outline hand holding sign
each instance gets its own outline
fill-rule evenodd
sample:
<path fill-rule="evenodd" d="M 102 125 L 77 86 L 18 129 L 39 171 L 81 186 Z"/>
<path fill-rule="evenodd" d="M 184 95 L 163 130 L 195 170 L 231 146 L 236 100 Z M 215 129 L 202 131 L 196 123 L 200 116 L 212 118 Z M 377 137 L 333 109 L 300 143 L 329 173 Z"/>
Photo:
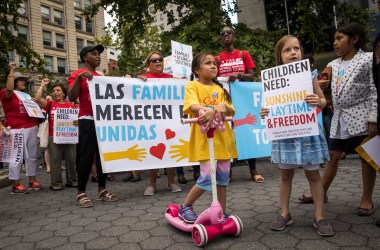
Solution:
<path fill-rule="evenodd" d="M 306 96 L 304 100 L 309 104 L 315 106 L 319 106 L 320 104 L 320 99 L 318 95 L 316 94 L 310 94 Z"/>
<path fill-rule="evenodd" d="M 104 161 L 110 161 L 123 159 L 127 159 L 132 160 L 141 161 L 146 158 L 146 155 L 147 153 L 145 148 L 139 148 L 141 149 L 136 148 L 139 146 L 136 144 L 135 145 L 129 148 L 125 151 L 113 152 L 103 153 Z"/>
<path fill-rule="evenodd" d="M 172 159 L 177 158 L 179 158 L 175 161 L 178 162 L 184 159 L 189 157 L 188 153 L 189 147 L 189 141 L 186 141 L 182 139 L 178 140 L 183 144 L 176 145 L 172 145 L 170 148 L 172 149 L 169 152 L 170 155 L 171 153 L 171 157 Z"/>

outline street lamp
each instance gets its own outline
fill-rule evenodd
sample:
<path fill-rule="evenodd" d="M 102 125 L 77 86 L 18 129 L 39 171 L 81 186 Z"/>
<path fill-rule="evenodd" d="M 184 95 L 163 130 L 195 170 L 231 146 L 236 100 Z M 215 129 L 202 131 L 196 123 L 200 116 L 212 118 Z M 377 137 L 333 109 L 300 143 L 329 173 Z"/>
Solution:
<path fill-rule="evenodd" d="M 289 36 L 290 34 L 289 22 L 288 17 L 287 4 L 287 0 L 284 0 L 285 7 L 286 21 L 288 33 Z"/>

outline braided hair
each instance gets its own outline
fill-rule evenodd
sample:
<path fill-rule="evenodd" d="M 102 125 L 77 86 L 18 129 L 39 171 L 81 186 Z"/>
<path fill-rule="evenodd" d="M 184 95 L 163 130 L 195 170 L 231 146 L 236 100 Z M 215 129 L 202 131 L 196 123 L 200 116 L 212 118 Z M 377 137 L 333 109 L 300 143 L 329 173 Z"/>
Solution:
<path fill-rule="evenodd" d="M 200 66 L 207 55 L 213 55 L 207 52 L 200 52 L 193 57 L 191 68 L 192 72 L 190 76 L 190 80 L 193 81 L 195 76 L 196 77 L 199 78 L 198 74 L 195 71 L 200 68 Z M 230 95 L 226 89 L 224 89 L 223 85 L 215 78 L 211 81 L 220 87 L 222 89 L 223 89 L 224 94 L 224 98 L 230 103 L 232 102 L 231 96 Z"/>

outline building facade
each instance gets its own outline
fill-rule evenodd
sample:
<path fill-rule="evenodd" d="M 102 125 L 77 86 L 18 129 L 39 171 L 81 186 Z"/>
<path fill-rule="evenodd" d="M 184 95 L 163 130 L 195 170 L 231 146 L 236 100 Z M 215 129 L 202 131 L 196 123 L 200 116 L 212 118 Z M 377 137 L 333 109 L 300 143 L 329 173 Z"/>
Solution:
<path fill-rule="evenodd" d="M 44 59 L 47 64 L 46 68 L 56 76 L 66 76 L 84 65 L 80 60 L 79 53 L 84 46 L 95 45 L 95 38 L 104 36 L 104 11 L 101 9 L 93 20 L 87 21 L 83 14 L 86 7 L 91 5 L 98 0 L 24 0 L 21 7 L 18 11 L 19 16 L 18 23 L 18 31 L 14 31 L 16 35 L 23 38 L 28 41 L 33 50 L 37 52 Z M 11 60 L 16 62 L 19 67 L 26 67 L 25 63 L 22 57 L 18 56 L 13 50 L 9 52 Z M 108 70 L 107 53 L 106 51 L 101 54 L 101 63 L 99 70 L 103 72 Z"/>

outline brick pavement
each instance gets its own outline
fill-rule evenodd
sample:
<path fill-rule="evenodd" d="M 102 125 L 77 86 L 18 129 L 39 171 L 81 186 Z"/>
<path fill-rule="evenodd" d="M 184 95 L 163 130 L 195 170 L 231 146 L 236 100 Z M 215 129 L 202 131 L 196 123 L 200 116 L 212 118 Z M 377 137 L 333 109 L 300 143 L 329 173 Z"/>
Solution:
<path fill-rule="evenodd" d="M 136 183 L 122 183 L 123 174 L 115 174 L 116 180 L 108 185 L 108 189 L 119 195 L 120 201 L 113 203 L 95 201 L 96 191 L 96 184 L 89 182 L 87 195 L 94 200 L 94 207 L 85 209 L 78 208 L 75 203 L 75 190 L 68 188 L 58 192 L 54 192 L 48 189 L 32 192 L 27 195 L 10 195 L 10 187 L 0 188 L 0 249 L 196 249 L 190 234 L 179 231 L 168 224 L 164 218 L 164 212 L 167 204 L 172 202 L 181 203 L 194 183 L 190 181 L 187 185 L 182 185 L 183 193 L 171 193 L 165 189 L 166 177 L 159 178 L 157 193 L 151 197 L 143 197 L 143 192 L 147 182 L 147 175 L 143 174 L 143 181 Z M 318 236 L 312 226 L 314 205 L 299 205 L 296 198 L 309 189 L 307 181 L 301 168 L 296 172 L 293 182 L 293 192 L 291 198 L 291 211 L 294 221 L 294 225 L 281 232 L 273 232 L 268 228 L 279 209 L 278 187 L 279 171 L 276 166 L 263 159 L 258 162 L 258 170 L 265 176 L 265 183 L 259 184 L 250 181 L 248 166 L 237 166 L 233 168 L 233 180 L 228 191 L 228 212 L 239 216 L 243 220 L 244 230 L 240 237 L 222 237 L 211 242 L 204 248 L 212 249 L 380 249 L 380 229 L 374 226 L 374 218 L 380 218 L 379 200 L 380 194 L 380 185 L 378 180 L 374 194 L 377 211 L 372 217 L 359 217 L 354 213 L 361 195 L 361 172 L 358 157 L 352 156 L 342 162 L 338 175 L 330 190 L 326 213 L 335 230 L 335 236 L 328 238 Z M 195 211 L 200 212 L 207 208 L 212 196 L 207 192 L 195 205 Z M 39 179 L 44 186 L 49 187 L 48 175 L 42 169 L 38 169 Z M 185 170 L 186 177 L 191 180 L 192 172 Z"/>

